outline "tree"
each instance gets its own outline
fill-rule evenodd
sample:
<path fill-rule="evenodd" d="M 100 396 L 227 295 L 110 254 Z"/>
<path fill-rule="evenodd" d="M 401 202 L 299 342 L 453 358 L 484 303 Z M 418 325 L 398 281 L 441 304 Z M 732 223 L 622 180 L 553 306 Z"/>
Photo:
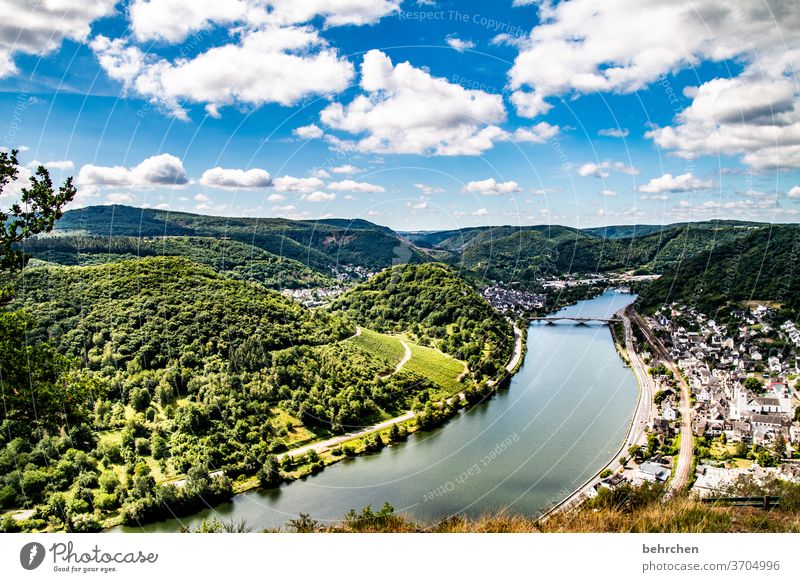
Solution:
<path fill-rule="evenodd" d="M 278 461 L 274 455 L 269 455 L 264 464 L 258 472 L 257 475 L 259 482 L 262 487 L 274 487 L 281 483 L 281 475 Z"/>
<path fill-rule="evenodd" d="M 763 382 L 759 379 L 755 377 L 748 377 L 744 382 L 744 387 L 749 390 L 753 392 L 761 392 L 763 389 Z"/>
<path fill-rule="evenodd" d="M 64 206 L 73 199 L 76 193 L 70 176 L 56 193 L 48 170 L 40 165 L 34 175 L 30 177 L 30 187 L 22 188 L 19 203 L 14 203 L 8 212 L 0 211 L 0 271 L 19 270 L 24 266 L 26 258 L 23 252 L 16 247 L 26 239 L 36 234 L 52 231 L 55 221 L 62 217 Z M 18 150 L 14 149 L 10 152 L 0 152 L 0 196 L 8 184 L 14 181 L 18 176 Z"/>
<path fill-rule="evenodd" d="M 644 453 L 643 448 L 639 445 L 633 445 L 628 448 L 628 454 L 637 462 L 641 462 L 644 457 Z"/>

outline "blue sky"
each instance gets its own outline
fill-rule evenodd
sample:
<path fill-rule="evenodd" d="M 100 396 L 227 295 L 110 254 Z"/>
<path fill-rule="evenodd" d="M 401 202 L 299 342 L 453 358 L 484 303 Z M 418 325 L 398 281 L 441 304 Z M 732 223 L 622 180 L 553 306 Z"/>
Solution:
<path fill-rule="evenodd" d="M 707 0 L 644 3 L 631 0 L 540 2 L 528 0 L 463 1 L 365 0 L 99 0 L 84 7 L 49 0 L 32 9 L 19 0 L 0 0 L 6 14 L 19 14 L 0 23 L 0 124 L 4 148 L 20 147 L 25 164 L 46 163 L 57 176 L 75 175 L 81 192 L 73 206 L 115 203 L 230 216 L 360 217 L 401 230 L 452 228 L 485 224 L 562 224 L 582 226 L 728 218 L 795 222 L 800 208 L 800 113 L 795 63 L 800 49 L 800 13 L 795 2 L 720 3 Z M 12 185 L 0 199 L 9 205 L 19 188 Z"/>

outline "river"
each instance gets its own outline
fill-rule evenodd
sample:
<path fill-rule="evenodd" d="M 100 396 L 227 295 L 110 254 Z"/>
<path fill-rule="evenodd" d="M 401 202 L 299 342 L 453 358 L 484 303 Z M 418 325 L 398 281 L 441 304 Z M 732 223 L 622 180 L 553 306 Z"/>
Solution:
<path fill-rule="evenodd" d="M 121 527 L 115 531 L 177 531 L 183 525 L 194 527 L 205 517 L 223 520 L 244 520 L 255 530 L 280 527 L 303 511 L 322 523 L 339 520 L 350 510 L 370 505 L 377 510 L 387 501 L 397 510 L 424 520 L 434 520 L 458 513 L 474 516 L 503 508 L 533 516 L 569 495 L 610 460 L 624 441 L 637 401 L 637 382 L 631 370 L 625 367 L 616 352 L 608 326 L 597 324 L 581 325 L 565 322 L 548 325 L 537 321 L 528 328 L 527 351 L 522 366 L 508 386 L 486 402 L 463 412 L 438 430 L 414 434 L 404 443 L 387 448 L 378 454 L 345 460 L 314 476 L 271 490 L 257 490 L 235 496 L 232 501 L 181 519 L 173 519 L 137 527 Z M 607 317 L 634 300 L 633 295 L 610 292 L 559 311 L 559 315 Z"/>

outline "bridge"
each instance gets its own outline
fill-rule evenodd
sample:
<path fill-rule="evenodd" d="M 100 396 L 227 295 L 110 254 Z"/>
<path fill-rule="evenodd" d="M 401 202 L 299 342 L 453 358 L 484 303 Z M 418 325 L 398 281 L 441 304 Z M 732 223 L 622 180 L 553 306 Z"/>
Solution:
<path fill-rule="evenodd" d="M 557 316 L 531 317 L 530 321 L 543 321 L 550 325 L 551 325 L 558 321 L 569 321 L 574 322 L 578 325 L 585 325 L 591 322 L 596 322 L 605 324 L 609 324 L 621 321 L 621 319 L 616 317 L 609 318 L 593 317 L 569 316 Z"/>

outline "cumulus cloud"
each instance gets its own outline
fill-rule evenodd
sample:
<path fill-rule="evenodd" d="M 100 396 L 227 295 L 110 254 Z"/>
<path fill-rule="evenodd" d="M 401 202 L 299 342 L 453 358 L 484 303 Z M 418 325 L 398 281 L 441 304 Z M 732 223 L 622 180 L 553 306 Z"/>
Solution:
<path fill-rule="evenodd" d="M 230 26 L 234 25 L 256 27 L 264 25 L 288 25 L 305 23 L 322 16 L 326 27 L 345 25 L 360 25 L 371 24 L 399 9 L 400 0 L 176 0 L 134 0 L 129 7 L 130 24 L 136 38 L 140 42 L 156 40 L 171 43 L 181 42 L 190 34 L 216 26 Z"/>
<path fill-rule="evenodd" d="M 82 43 L 89 36 L 92 22 L 100 18 L 111 15 L 114 11 L 115 0 L 95 0 L 91 2 L 69 2 L 54 0 L 39 2 L 32 6 L 30 0 L 0 0 L 0 12 L 3 16 L 0 20 L 0 78 L 18 72 L 13 59 L 15 54 L 19 53 L 43 56 L 51 53 L 58 49 L 65 38 Z"/>
<path fill-rule="evenodd" d="M 136 166 L 129 168 L 121 166 L 99 166 L 91 164 L 84 165 L 80 170 L 76 179 L 76 184 L 81 187 L 91 189 L 107 186 L 122 187 L 169 187 L 182 186 L 189 183 L 181 160 L 169 154 L 161 154 L 146 159 Z"/>
<path fill-rule="evenodd" d="M 507 119 L 502 97 L 477 90 L 470 90 L 441 78 L 434 77 L 429 73 L 406 62 L 394 65 L 388 56 L 378 50 L 370 50 L 362 61 L 360 85 L 365 94 L 359 95 L 348 104 L 332 103 L 321 112 L 321 121 L 330 127 L 359 137 L 350 144 L 341 140 L 332 142 L 335 147 L 354 149 L 364 152 L 446 155 L 477 155 L 493 147 L 493 141 L 507 134 L 495 124 Z"/>
<path fill-rule="evenodd" d="M 324 134 L 323 130 L 313 123 L 309 125 L 300 127 L 292 131 L 298 137 L 305 139 L 314 139 L 321 138 Z"/>
<path fill-rule="evenodd" d="M 796 198 L 800 198 L 800 186 L 795 186 L 789 190 L 787 194 L 789 197 Z"/>
<path fill-rule="evenodd" d="M 312 177 L 310 178 L 300 178 L 289 176 L 282 176 L 275 179 L 273 185 L 278 192 L 297 192 L 310 193 L 321 188 L 324 184 L 320 179 Z"/>
<path fill-rule="evenodd" d="M 464 192 L 473 193 L 478 193 L 486 195 L 503 195 L 522 191 L 516 181 L 498 182 L 493 178 L 489 178 L 481 181 L 470 181 L 463 189 Z"/>
<path fill-rule="evenodd" d="M 761 73 L 754 70 L 733 78 L 714 79 L 697 87 L 685 91 L 694 101 L 676 117 L 676 125 L 653 129 L 645 134 L 660 146 L 674 151 L 680 157 L 692 159 L 701 155 L 740 154 L 744 163 L 758 170 L 774 168 L 800 168 L 800 103 L 794 81 L 788 78 L 763 79 Z"/>
<path fill-rule="evenodd" d="M 606 197 L 616 197 L 617 193 L 614 191 L 606 189 L 599 191 L 599 195 Z"/>
<path fill-rule="evenodd" d="M 309 194 L 306 194 L 301 197 L 304 200 L 310 202 L 325 202 L 332 201 L 336 199 L 336 193 L 328 193 L 321 191 L 316 191 Z"/>
<path fill-rule="evenodd" d="M 691 173 L 685 173 L 677 176 L 667 173 L 660 177 L 651 179 L 648 183 L 639 187 L 639 192 L 648 193 L 684 192 L 709 189 L 714 187 L 714 180 L 702 180 L 696 177 Z"/>
<path fill-rule="evenodd" d="M 129 45 L 124 39 L 112 40 L 102 35 L 95 38 L 90 44 L 102 67 L 111 78 L 121 81 L 126 89 L 154 102 L 179 119 L 186 119 L 188 114 L 182 103 L 205 103 L 208 114 L 218 117 L 220 108 L 229 105 L 249 105 L 257 107 L 267 103 L 277 103 L 289 107 L 307 96 L 336 94 L 347 87 L 354 74 L 353 66 L 334 49 L 311 27 L 290 26 L 286 27 L 272 27 L 242 32 L 237 42 L 211 48 L 193 57 L 172 61 L 143 53 L 138 47 Z"/>
<path fill-rule="evenodd" d="M 447 44 L 456 51 L 461 52 L 475 48 L 475 43 L 469 40 L 463 40 L 458 38 L 454 36 L 448 36 L 446 39 Z"/>
<path fill-rule="evenodd" d="M 351 180 L 342 180 L 344 181 L 334 182 L 328 184 L 328 189 L 341 191 L 375 193 L 381 193 L 386 190 L 381 186 L 365 182 L 359 182 Z"/>
<path fill-rule="evenodd" d="M 205 186 L 217 188 L 232 189 L 253 189 L 269 187 L 272 183 L 269 173 L 263 169 L 253 168 L 248 170 L 234 169 L 226 169 L 219 167 L 215 167 L 204 172 L 200 179 L 200 183 Z"/>
<path fill-rule="evenodd" d="M 688 159 L 703 155 L 740 155 L 742 162 L 757 170 L 800 168 L 800 96 L 793 78 L 800 51 L 800 12 L 792 1 L 738 2 L 719 3 L 715 0 L 677 0 L 666 3 L 638 2 L 630 0 L 608 0 L 598 4 L 590 0 L 541 4 L 540 24 L 518 45 L 519 52 L 509 73 L 511 100 L 521 115 L 534 117 L 551 109 L 550 98 L 599 92 L 631 93 L 657 82 L 668 82 L 667 75 L 705 61 L 724 62 L 735 60 L 742 64 L 741 72 L 731 78 L 716 78 L 683 92 L 693 102 L 677 115 L 673 126 L 655 128 L 646 135 L 660 146 Z"/>

